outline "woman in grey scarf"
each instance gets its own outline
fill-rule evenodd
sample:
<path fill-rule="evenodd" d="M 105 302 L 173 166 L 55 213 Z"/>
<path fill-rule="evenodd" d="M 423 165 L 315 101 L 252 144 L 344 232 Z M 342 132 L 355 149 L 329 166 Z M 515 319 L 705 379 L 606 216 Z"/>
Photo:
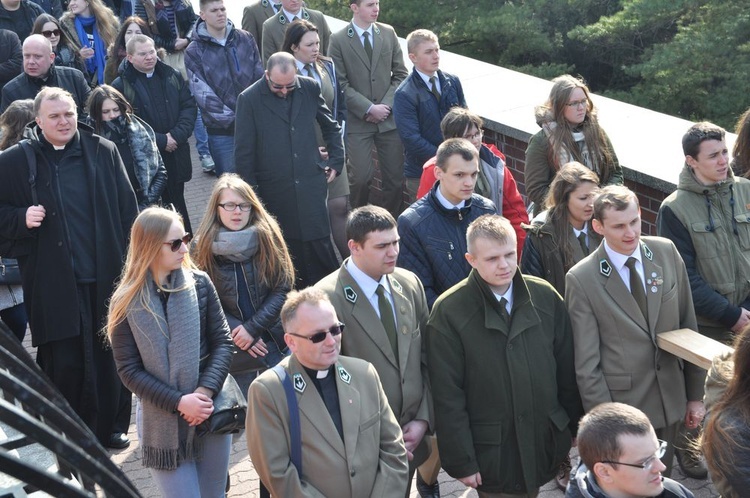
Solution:
<path fill-rule="evenodd" d="M 592 101 L 589 90 L 584 82 L 569 75 L 562 75 L 552 80 L 553 84 L 549 97 L 545 103 L 535 109 L 536 122 L 542 129 L 531 138 L 526 152 L 525 175 L 526 191 L 529 198 L 535 205 L 534 215 L 540 213 L 548 193 L 550 184 L 557 171 L 565 164 L 575 161 L 583 164 L 599 176 L 601 185 L 622 184 L 624 180 L 622 170 L 609 138 L 598 122 L 597 110 Z"/>
<path fill-rule="evenodd" d="M 140 210 L 151 205 L 158 204 L 167 183 L 167 173 L 161 156 L 158 150 L 154 131 L 150 126 L 134 114 L 131 106 L 118 90 L 108 85 L 101 85 L 92 91 L 87 103 L 87 109 L 91 122 L 96 133 L 114 142 L 119 151 L 137 198 Z"/>
<path fill-rule="evenodd" d="M 220 390 L 228 372 L 232 354 L 232 346 L 228 327 L 215 289 L 207 275 L 195 268 L 188 254 L 190 235 L 186 233 L 180 215 L 164 208 L 150 207 L 141 212 L 132 227 L 129 250 L 121 279 L 111 299 L 107 329 L 118 371 L 124 385 L 137 396 L 136 423 L 142 450 L 142 462 L 149 470 L 163 497 L 224 498 L 232 435 L 196 435 L 196 427 L 213 413 L 213 399 Z"/>
<path fill-rule="evenodd" d="M 281 308 L 294 281 L 294 271 L 291 259 L 277 222 L 266 210 L 252 188 L 236 174 L 224 174 L 215 182 L 205 214 L 197 233 L 192 255 L 197 266 L 208 273 L 215 285 L 230 327 L 236 350 L 232 364 L 231 372 L 245 393 L 258 372 L 274 366 L 284 357 L 286 348 L 279 316 Z"/>

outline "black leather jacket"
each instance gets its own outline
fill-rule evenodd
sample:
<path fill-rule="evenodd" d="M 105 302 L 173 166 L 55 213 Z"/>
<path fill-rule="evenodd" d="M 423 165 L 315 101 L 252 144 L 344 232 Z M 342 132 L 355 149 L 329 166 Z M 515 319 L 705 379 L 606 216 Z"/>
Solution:
<path fill-rule="evenodd" d="M 257 270 L 251 260 L 240 263 L 234 263 L 222 257 L 217 257 L 217 265 L 214 277 L 214 283 L 231 330 L 241 323 L 255 339 L 267 332 L 281 351 L 286 349 L 280 318 L 280 312 L 287 295 L 291 288 L 287 285 L 280 285 L 274 288 L 269 288 L 261 283 L 257 277 Z M 237 287 L 238 283 L 235 271 L 235 265 L 241 265 L 248 283 L 248 290 L 255 313 L 252 317 L 244 317 L 239 307 Z"/>
<path fill-rule="evenodd" d="M 229 371 L 233 349 L 228 327 L 215 290 L 206 273 L 195 271 L 194 275 L 200 313 L 200 372 L 198 385 L 211 390 L 215 394 L 219 392 Z M 148 400 L 163 410 L 170 412 L 176 410 L 183 393 L 173 387 L 158 380 L 144 369 L 138 349 L 127 319 L 117 326 L 110 336 L 117 369 L 124 385 L 138 396 Z"/>

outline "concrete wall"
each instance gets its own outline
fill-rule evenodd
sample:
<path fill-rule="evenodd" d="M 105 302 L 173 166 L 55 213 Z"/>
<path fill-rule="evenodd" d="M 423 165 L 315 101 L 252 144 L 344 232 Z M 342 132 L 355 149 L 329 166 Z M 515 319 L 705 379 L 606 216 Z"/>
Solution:
<path fill-rule="evenodd" d="M 608 133 L 624 171 L 627 186 L 637 193 L 641 202 L 644 233 L 655 234 L 655 219 L 661 201 L 675 189 L 678 175 L 684 163 L 680 139 L 692 123 L 688 121 L 593 94 L 601 125 Z M 469 108 L 482 116 L 485 122 L 485 140 L 497 144 L 508 158 L 508 166 L 512 171 L 522 193 L 525 192 L 524 181 L 525 151 L 529 138 L 539 130 L 534 118 L 534 107 L 545 101 L 552 85 L 549 81 L 537 78 L 445 51 L 441 51 L 441 69 L 460 76 Z M 236 1 L 227 2 L 230 19 L 240 25 L 243 6 L 250 2 Z M 328 17 L 330 28 L 334 32 L 343 28 L 347 22 Z M 400 38 L 407 68 L 413 68 L 407 56 L 405 39 Z M 736 137 L 729 133 L 727 140 L 730 150 Z M 403 38 L 408 33 L 399 33 Z M 380 184 L 376 179 L 375 188 Z"/>

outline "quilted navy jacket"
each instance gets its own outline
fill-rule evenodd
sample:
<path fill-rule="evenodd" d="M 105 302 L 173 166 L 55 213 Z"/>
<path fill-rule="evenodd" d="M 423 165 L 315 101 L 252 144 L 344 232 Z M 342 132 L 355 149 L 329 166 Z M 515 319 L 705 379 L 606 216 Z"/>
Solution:
<path fill-rule="evenodd" d="M 440 182 L 437 182 L 429 193 L 407 208 L 398 218 L 398 231 L 401 238 L 399 255 L 397 265 L 415 273 L 423 283 L 428 304 L 430 308 L 441 293 L 467 277 L 472 269 L 464 256 L 467 251 L 466 240 L 466 232 L 470 222 L 483 215 L 496 213 L 495 205 L 488 199 L 476 194 L 471 197 L 460 210 L 449 210 L 441 205 L 435 194 Z"/>

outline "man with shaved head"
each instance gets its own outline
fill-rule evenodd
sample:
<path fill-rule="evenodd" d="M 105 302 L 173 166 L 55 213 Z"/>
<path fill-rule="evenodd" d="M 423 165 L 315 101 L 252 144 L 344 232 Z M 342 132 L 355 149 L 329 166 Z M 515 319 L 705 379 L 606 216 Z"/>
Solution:
<path fill-rule="evenodd" d="M 81 116 L 91 90 L 87 84 L 84 75 L 77 69 L 54 65 L 55 55 L 48 39 L 38 33 L 26 38 L 22 45 L 23 61 L 23 72 L 5 85 L 2 90 L 2 98 L 0 102 L 0 113 L 5 111 L 12 101 L 23 99 L 34 99 L 43 87 L 58 87 L 70 92 L 77 107 L 78 115 Z"/>

